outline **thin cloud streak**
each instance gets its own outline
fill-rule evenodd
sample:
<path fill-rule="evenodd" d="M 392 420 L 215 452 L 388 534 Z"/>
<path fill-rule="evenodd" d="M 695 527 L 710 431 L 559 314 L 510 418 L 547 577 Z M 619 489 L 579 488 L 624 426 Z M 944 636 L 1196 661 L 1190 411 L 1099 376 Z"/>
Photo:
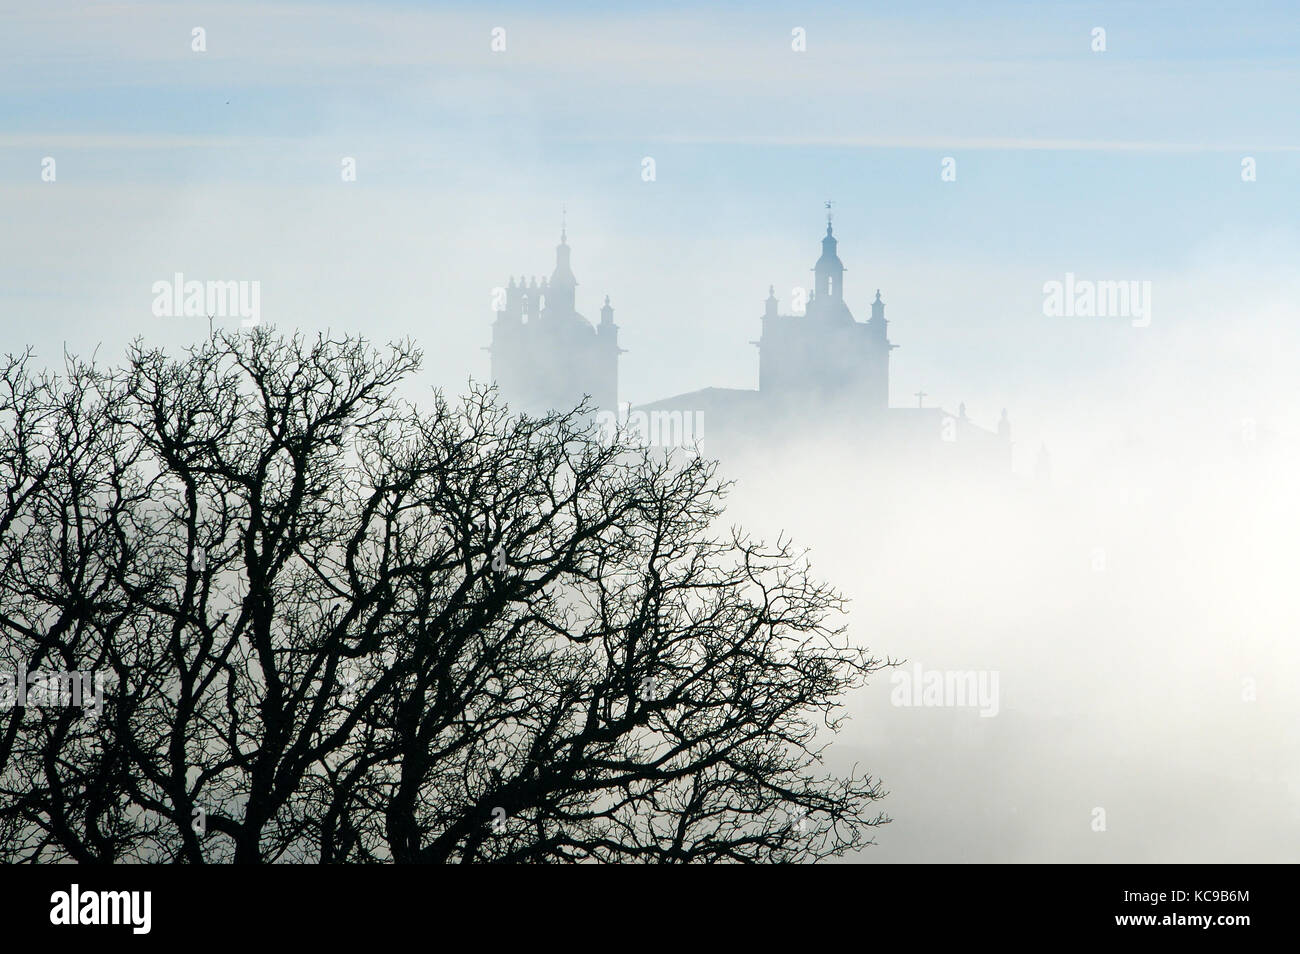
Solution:
<path fill-rule="evenodd" d="M 1006 137 L 829 136 L 807 135 L 754 136 L 746 135 L 672 135 L 649 136 L 647 141 L 675 145 L 727 145 L 847 148 L 902 149 L 1020 150 L 1065 151 L 1206 153 L 1211 152 L 1284 153 L 1300 152 L 1300 145 L 1287 144 L 1271 145 L 1228 143 L 1176 143 L 1172 142 Z M 580 137 L 574 141 L 608 141 L 607 137 Z"/>

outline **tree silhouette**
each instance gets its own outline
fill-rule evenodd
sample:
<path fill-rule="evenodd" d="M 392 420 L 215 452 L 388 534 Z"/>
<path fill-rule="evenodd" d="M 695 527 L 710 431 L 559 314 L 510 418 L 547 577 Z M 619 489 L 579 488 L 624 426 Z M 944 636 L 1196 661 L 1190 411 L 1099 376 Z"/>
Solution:
<path fill-rule="evenodd" d="M 286 339 L 262 327 L 244 335 L 216 334 L 177 357 L 135 344 L 119 369 L 68 358 L 62 374 L 37 373 L 28 354 L 0 369 L 0 670 L 93 670 L 106 674 L 105 703 L 97 719 L 76 707 L 32 703 L 0 711 L 0 858 L 6 861 L 165 862 L 803 861 L 839 855 L 869 843 L 881 790 L 869 776 L 832 777 L 822 769 L 821 751 L 842 720 L 841 697 L 886 664 L 847 640 L 840 596 L 808 575 L 807 560 L 782 537 L 772 546 L 718 525 L 727 488 L 709 461 L 602 439 L 585 407 L 541 418 L 513 417 L 487 388 L 420 408 L 395 394 L 421 360 L 409 342 L 375 350 L 359 339 Z"/>

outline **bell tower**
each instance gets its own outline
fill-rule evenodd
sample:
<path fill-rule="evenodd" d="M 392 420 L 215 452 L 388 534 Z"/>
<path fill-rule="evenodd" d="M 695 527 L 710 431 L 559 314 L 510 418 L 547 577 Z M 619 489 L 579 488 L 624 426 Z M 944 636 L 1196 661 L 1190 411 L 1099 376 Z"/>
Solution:
<path fill-rule="evenodd" d="M 491 377 L 512 409 L 537 414 L 552 410 L 569 411 L 586 397 L 596 409 L 617 411 L 619 346 L 617 329 L 608 295 L 596 326 L 576 311 L 576 279 L 571 268 L 566 222 L 562 227 L 553 273 L 548 281 L 516 284 L 512 278 L 505 290 L 505 307 L 497 311 L 492 327 L 491 358 Z"/>
<path fill-rule="evenodd" d="M 567 225 L 562 225 L 560 241 L 556 248 L 556 264 L 549 282 L 547 301 L 548 311 L 558 315 L 573 315 L 576 311 L 576 290 L 577 282 L 570 265 L 570 248 L 567 243 Z"/>
<path fill-rule="evenodd" d="M 827 221 L 826 234 L 822 241 L 822 253 L 815 266 L 815 296 L 830 301 L 843 301 L 842 287 L 844 267 L 837 254 L 837 241 L 833 235 L 831 201 L 826 201 Z"/>

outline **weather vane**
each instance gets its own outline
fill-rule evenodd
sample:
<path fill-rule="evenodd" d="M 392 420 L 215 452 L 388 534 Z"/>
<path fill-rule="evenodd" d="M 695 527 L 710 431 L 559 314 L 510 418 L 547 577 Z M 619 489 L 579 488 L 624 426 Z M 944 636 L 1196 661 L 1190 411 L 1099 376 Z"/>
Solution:
<path fill-rule="evenodd" d="M 825 205 L 827 212 L 827 217 L 828 225 L 832 220 L 833 215 L 832 210 L 832 200 L 826 200 Z"/>

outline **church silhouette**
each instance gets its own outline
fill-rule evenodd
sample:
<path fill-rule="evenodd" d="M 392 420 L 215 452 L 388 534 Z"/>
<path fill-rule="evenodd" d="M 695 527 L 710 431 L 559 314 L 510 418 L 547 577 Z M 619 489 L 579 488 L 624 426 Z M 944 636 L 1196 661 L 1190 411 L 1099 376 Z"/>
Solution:
<path fill-rule="evenodd" d="M 572 410 L 586 395 L 597 408 L 616 408 L 617 400 L 618 327 L 613 323 L 613 310 L 606 295 L 599 325 L 595 327 L 575 309 L 577 280 L 572 272 L 566 230 L 562 228 L 560 244 L 556 247 L 556 265 L 549 279 L 515 282 L 513 275 L 506 288 L 504 309 L 498 311 L 492 327 L 491 376 L 505 400 L 516 410 L 539 414 L 552 409 Z"/>
<path fill-rule="evenodd" d="M 514 410 L 537 414 L 553 409 L 570 409 L 587 396 L 606 422 L 619 421 L 648 443 L 669 446 L 697 441 L 710 456 L 769 451 L 802 440 L 849 440 L 867 450 L 940 462 L 977 462 L 1010 471 L 1010 428 L 1005 409 L 995 431 L 981 427 L 967 417 L 964 402 L 955 413 L 924 405 L 924 392 L 918 392 L 916 408 L 889 405 L 891 340 L 881 292 L 877 288 L 868 321 L 857 321 L 844 298 L 844 270 L 829 214 L 806 306 L 801 314 L 782 314 L 771 285 L 760 321 L 758 387 L 753 389 L 707 387 L 632 408 L 618 403 L 618 330 L 607 295 L 596 326 L 576 311 L 576 286 L 565 229 L 556 250 L 556 265 L 549 279 L 510 281 L 492 327 L 491 375 L 502 396 Z"/>

